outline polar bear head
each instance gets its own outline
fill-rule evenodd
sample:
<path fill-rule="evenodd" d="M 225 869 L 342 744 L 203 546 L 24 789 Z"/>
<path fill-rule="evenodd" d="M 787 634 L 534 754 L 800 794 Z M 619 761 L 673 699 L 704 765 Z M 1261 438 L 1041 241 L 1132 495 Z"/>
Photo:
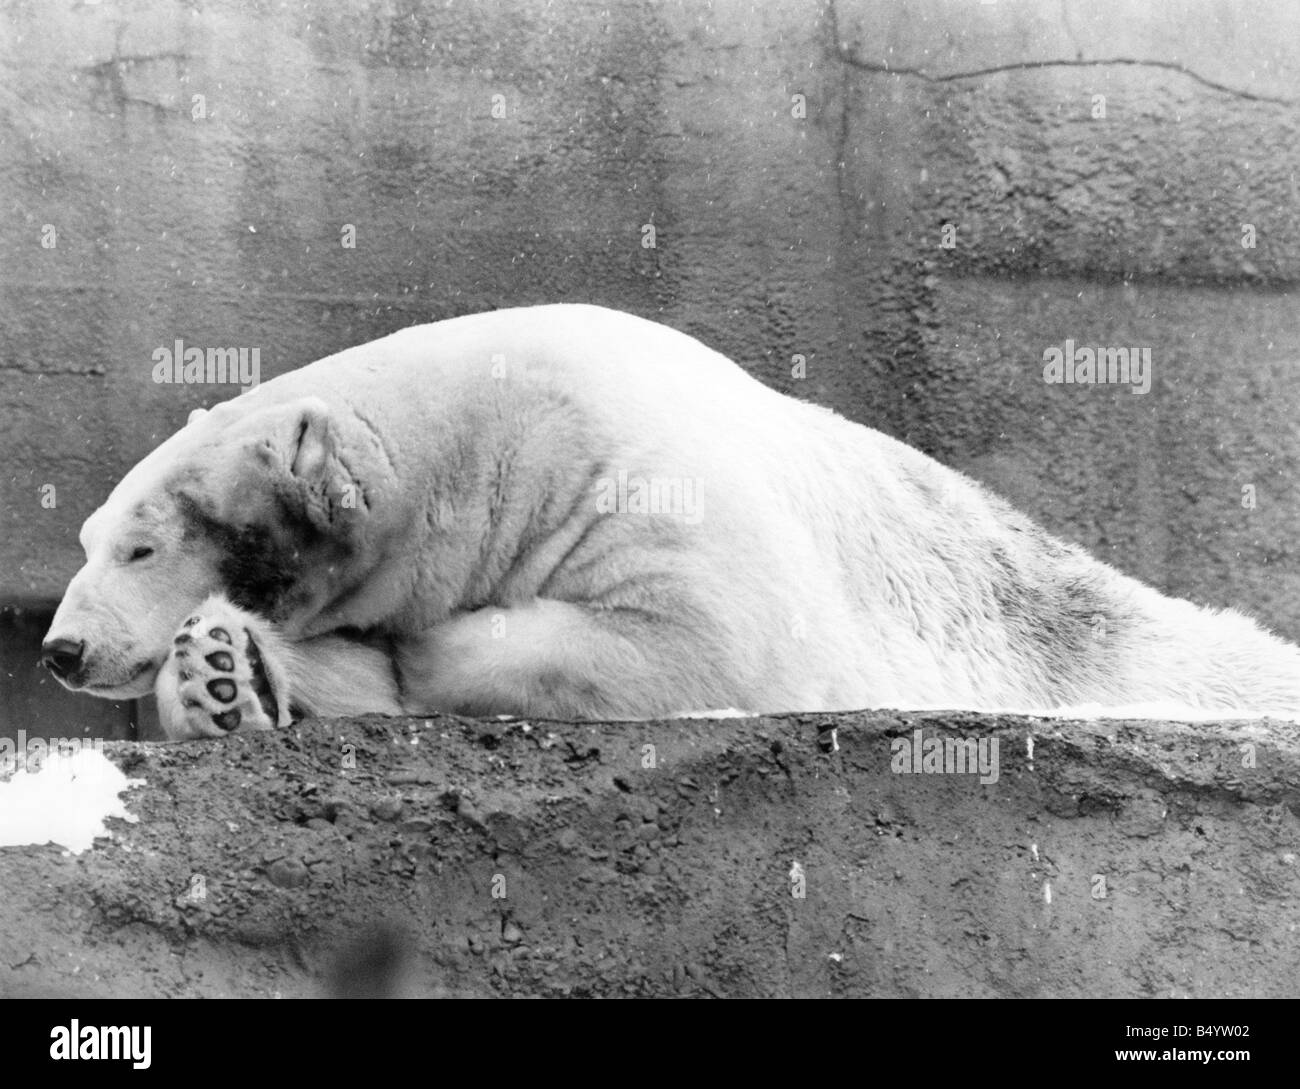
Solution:
<path fill-rule="evenodd" d="M 317 397 L 278 398 L 262 389 L 190 416 L 189 423 L 134 467 L 83 525 L 79 538 L 87 561 L 71 581 L 42 646 L 42 660 L 66 687 L 113 699 L 139 697 L 150 692 L 177 628 L 208 595 L 222 591 L 238 604 L 279 622 L 292 635 L 361 581 L 368 517 L 385 475 L 382 449 Z"/>

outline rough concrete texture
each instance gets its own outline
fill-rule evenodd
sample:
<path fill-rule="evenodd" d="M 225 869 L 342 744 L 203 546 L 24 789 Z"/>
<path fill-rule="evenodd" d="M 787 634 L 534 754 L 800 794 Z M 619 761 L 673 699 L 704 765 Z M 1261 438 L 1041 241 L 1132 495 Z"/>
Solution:
<path fill-rule="evenodd" d="M 139 824 L 111 821 L 112 838 L 75 857 L 51 847 L 0 848 L 0 994 L 201 996 L 393 992 L 418 995 L 1293 996 L 1300 992 L 1299 765 L 1291 726 L 1076 722 L 880 713 L 711 722 L 579 724 L 370 719 L 176 746 L 109 745 L 111 758 L 148 785 L 126 793 Z M 892 743 L 920 729 L 930 736 L 998 739 L 998 781 L 982 786 L 973 775 L 892 773 Z"/>
<path fill-rule="evenodd" d="M 263 378 L 404 326 L 486 308 L 563 299 L 600 302 L 671 323 L 727 353 L 767 383 L 894 434 L 989 483 L 1057 533 L 1166 591 L 1249 609 L 1286 636 L 1300 638 L 1297 381 L 1300 218 L 1295 217 L 1300 7 L 1213 0 L 984 5 L 968 0 L 561 1 L 154 4 L 116 3 L 0 6 L 0 551 L 0 603 L 56 600 L 80 560 L 75 531 L 127 468 L 223 388 L 155 385 L 151 354 L 165 344 L 260 348 Z M 330 970 L 423 993 L 1279 995 L 1296 993 L 1296 752 L 1273 729 L 844 715 L 834 754 L 820 750 L 815 718 L 656 726 L 354 722 L 188 747 L 112 747 L 113 756 L 150 781 L 132 803 L 143 819 L 83 857 L 35 847 L 0 851 L 0 975 L 5 993 L 317 994 Z M 889 773 L 887 739 L 921 721 L 1002 739 L 1000 782 Z M 1152 392 L 1042 384 L 1042 351 L 1065 343 L 1150 347 Z M 88 717 L 6 694 L 0 727 L 81 736 Z M 806 899 L 790 895 L 793 862 L 806 873 Z M 357 769 L 340 771 L 341 743 L 355 746 Z M 641 768 L 645 743 L 656 745 L 659 770 Z"/>
<path fill-rule="evenodd" d="M 1300 320 L 1287 295 L 1300 267 L 1300 221 L 1295 210 L 1299 7 L 1204 0 L 983 5 L 967 0 L 780 0 L 677 3 L 521 0 L 449 5 L 419 2 L 164 5 L 127 0 L 109 5 L 6 5 L 0 18 L 0 310 L 0 548 L 0 600 L 55 600 L 80 559 L 75 530 L 122 472 L 201 404 L 232 391 L 153 384 L 151 353 L 164 344 L 260 347 L 264 377 L 406 325 L 485 308 L 550 300 L 593 300 L 664 320 L 727 352 L 765 381 L 902 437 L 1004 490 L 1052 529 L 1167 590 L 1247 608 L 1284 634 L 1300 639 L 1300 514 L 1292 470 L 1300 440 L 1293 412 Z M 1141 398 L 1098 387 L 1043 387 L 1042 350 L 1065 340 L 1151 347 L 1155 385 Z M 955 248 L 939 248 L 944 223 L 957 228 Z M 1239 505 L 1246 484 L 1258 490 L 1255 510 Z M 357 227 L 356 249 L 341 246 L 344 224 Z M 1255 249 L 1241 247 L 1244 223 L 1256 228 Z"/>

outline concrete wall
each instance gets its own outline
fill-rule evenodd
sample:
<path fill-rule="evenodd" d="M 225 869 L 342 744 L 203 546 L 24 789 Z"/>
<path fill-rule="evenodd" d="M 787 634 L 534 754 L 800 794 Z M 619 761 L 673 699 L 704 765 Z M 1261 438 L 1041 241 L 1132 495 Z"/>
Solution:
<path fill-rule="evenodd" d="M 1055 531 L 1158 587 L 1212 604 L 1241 604 L 1291 638 L 1300 638 L 1299 318 L 1289 296 L 1300 265 L 1297 195 L 1300 7 L 1211 0 L 1139 4 L 868 0 L 683 3 L 516 0 L 480 4 L 387 0 L 279 5 L 218 0 L 201 5 L 124 2 L 5 5 L 0 11 L 0 577 L 0 601 L 55 600 L 80 560 L 75 531 L 121 473 L 202 404 L 226 398 L 230 389 L 155 385 L 152 352 L 169 344 L 259 347 L 264 378 L 401 327 L 474 310 L 550 300 L 592 300 L 664 320 L 727 352 L 764 380 L 899 436 L 988 482 Z M 1043 384 L 1042 351 L 1069 338 L 1079 344 L 1151 348 L 1152 391 Z M 340 245 L 344 224 L 356 226 L 356 248 Z M 1242 248 L 1243 223 L 1255 226 L 1255 248 Z M 806 378 L 791 376 L 794 355 L 807 358 Z M 1243 485 L 1255 487 L 1256 508 L 1242 507 Z"/>

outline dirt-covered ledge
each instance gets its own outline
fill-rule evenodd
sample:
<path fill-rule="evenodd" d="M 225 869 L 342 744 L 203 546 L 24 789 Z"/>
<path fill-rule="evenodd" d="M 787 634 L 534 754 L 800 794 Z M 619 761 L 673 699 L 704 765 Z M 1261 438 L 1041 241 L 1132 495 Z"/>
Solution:
<path fill-rule="evenodd" d="M 1300 750 L 1288 725 L 1046 721 L 1005 716 L 864 714 L 611 725 L 380 719 L 308 724 L 284 734 L 236 736 L 223 743 L 106 746 L 109 757 L 148 784 L 125 795 L 140 822 L 111 821 L 113 837 L 76 856 L 52 846 L 0 848 L 0 993 L 187 996 L 386 991 L 463 995 L 1276 996 L 1300 994 Z M 997 742 L 997 775 L 898 773 L 896 747 L 920 729 L 939 738 Z"/>

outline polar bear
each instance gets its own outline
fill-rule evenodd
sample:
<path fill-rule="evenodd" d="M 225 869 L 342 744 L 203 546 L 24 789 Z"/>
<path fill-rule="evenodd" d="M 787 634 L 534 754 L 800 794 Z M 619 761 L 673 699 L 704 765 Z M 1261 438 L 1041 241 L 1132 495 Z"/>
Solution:
<path fill-rule="evenodd" d="M 766 712 L 915 707 L 1047 711 L 1066 705 L 1175 704 L 1224 715 L 1300 711 L 1300 651 L 1236 612 L 1217 612 L 1164 596 L 1051 536 L 973 481 L 887 436 L 767 388 L 730 360 L 684 334 L 641 318 L 585 304 L 499 310 L 408 329 L 302 367 L 192 418 L 128 473 L 80 532 L 87 563 L 72 579 L 43 646 L 43 660 L 67 687 L 116 700 L 156 692 L 163 729 L 176 739 L 287 725 L 296 713 L 454 713 L 559 718 L 650 718 L 714 707 Z"/>

